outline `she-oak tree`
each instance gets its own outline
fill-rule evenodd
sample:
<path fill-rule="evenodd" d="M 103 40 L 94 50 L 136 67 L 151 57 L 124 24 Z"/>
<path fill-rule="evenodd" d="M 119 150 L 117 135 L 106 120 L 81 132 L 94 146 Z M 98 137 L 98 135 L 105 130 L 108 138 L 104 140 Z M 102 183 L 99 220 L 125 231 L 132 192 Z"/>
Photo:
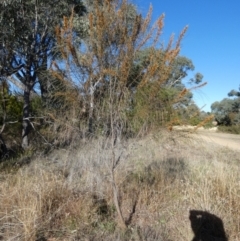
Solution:
<path fill-rule="evenodd" d="M 119 138 L 136 119 L 142 119 L 144 124 L 148 124 L 150 115 L 157 116 L 158 112 L 168 108 L 170 113 L 171 107 L 182 101 L 184 96 L 190 92 L 185 88 L 178 92 L 171 100 L 163 102 L 162 93 L 166 93 L 167 84 L 171 77 L 174 81 L 172 74 L 175 62 L 179 54 L 181 41 L 187 29 L 185 27 L 175 43 L 172 35 L 166 47 L 162 44 L 160 39 L 163 27 L 163 15 L 159 17 L 155 23 L 151 26 L 151 19 L 152 7 L 144 19 L 140 14 L 129 14 L 129 4 L 127 0 L 119 1 L 102 0 L 100 5 L 98 1 L 93 1 L 93 7 L 86 17 L 88 25 L 88 33 L 79 46 L 75 44 L 75 37 L 73 29 L 73 15 L 69 18 L 64 17 L 63 26 L 56 27 L 56 34 L 59 48 L 63 58 L 60 66 L 55 60 L 52 64 L 52 74 L 68 87 L 62 92 L 57 93 L 57 97 L 61 96 L 70 102 L 73 108 L 82 111 L 78 116 L 86 116 L 88 124 L 88 133 L 95 134 L 97 129 L 105 130 L 107 138 L 106 142 L 110 140 L 112 153 L 110 173 L 114 200 L 121 226 L 127 227 L 122 215 L 118 195 L 114 173 L 120 159 L 115 153 L 114 148 Z M 143 63 L 137 59 L 148 48 L 148 52 L 144 57 Z M 180 74 L 175 78 L 180 78 Z"/>
<path fill-rule="evenodd" d="M 137 123 L 140 119 L 141 124 L 148 123 L 151 116 L 158 116 L 160 112 L 171 112 L 171 106 L 186 102 L 186 95 L 190 99 L 192 94 L 181 84 L 181 80 L 186 76 L 188 71 L 194 69 L 192 62 L 186 58 L 181 58 L 178 56 L 180 51 L 180 43 L 187 29 L 185 27 L 175 43 L 172 35 L 167 46 L 163 45 L 160 39 L 163 27 L 164 15 L 160 16 L 158 20 L 151 26 L 151 19 L 152 7 L 144 19 L 128 1 L 113 1 L 103 0 L 100 5 L 98 1 L 92 1 L 90 10 L 86 16 L 85 21 L 88 25 L 88 33 L 82 41 L 80 46 L 76 44 L 73 28 L 73 18 L 64 18 L 64 25 L 56 28 L 56 34 L 60 50 L 65 61 L 61 61 L 61 66 L 54 62 L 52 63 L 53 74 L 66 82 L 77 91 L 73 93 L 73 88 L 58 94 L 64 97 L 76 94 L 75 98 L 73 98 L 72 106 L 79 106 L 84 112 L 78 116 L 87 115 L 88 127 L 88 132 L 93 133 L 95 127 L 105 130 L 109 133 L 110 119 L 109 113 L 114 109 L 114 118 L 122 123 L 115 123 L 115 126 L 125 126 L 129 124 L 129 117 L 132 117 Z M 201 82 L 202 77 L 199 73 L 193 81 L 197 84 Z M 176 89 L 178 84 L 181 88 Z"/>

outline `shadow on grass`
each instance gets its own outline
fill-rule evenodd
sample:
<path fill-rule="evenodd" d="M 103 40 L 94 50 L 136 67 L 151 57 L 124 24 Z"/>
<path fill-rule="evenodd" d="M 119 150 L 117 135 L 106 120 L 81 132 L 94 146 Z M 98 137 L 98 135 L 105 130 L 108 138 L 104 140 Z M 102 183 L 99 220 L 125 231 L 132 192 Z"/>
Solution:
<path fill-rule="evenodd" d="M 192 241 L 228 241 L 228 239 L 224 230 L 224 226 L 222 220 L 218 217 L 208 212 L 204 211 L 194 210 L 190 210 L 190 214 L 189 218 L 191 222 L 191 226 L 194 234 L 195 235 Z"/>

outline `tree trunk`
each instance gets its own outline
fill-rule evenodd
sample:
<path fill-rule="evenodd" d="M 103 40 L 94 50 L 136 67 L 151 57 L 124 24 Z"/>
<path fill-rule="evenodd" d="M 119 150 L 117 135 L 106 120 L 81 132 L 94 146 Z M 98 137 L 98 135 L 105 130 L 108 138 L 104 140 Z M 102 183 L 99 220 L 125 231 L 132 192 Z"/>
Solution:
<path fill-rule="evenodd" d="M 0 147 L 2 154 L 1 152 L 1 157 L 4 157 L 5 155 L 8 151 L 7 147 L 3 138 L 0 132 Z"/>
<path fill-rule="evenodd" d="M 36 82 L 37 74 L 34 64 L 34 42 L 33 42 L 30 47 L 28 51 L 29 54 L 26 63 L 26 68 L 25 66 L 26 71 L 24 84 L 23 109 L 22 129 L 22 148 L 25 150 L 29 148 L 29 134 L 31 129 L 31 125 L 29 117 L 30 117 L 30 94 L 33 87 Z"/>
<path fill-rule="evenodd" d="M 30 115 L 30 94 L 32 89 L 35 82 L 36 76 L 36 72 L 32 73 L 31 72 L 33 63 L 34 63 L 32 55 L 29 55 L 29 58 L 27 62 L 26 69 L 25 81 L 24 85 L 23 102 L 23 111 L 22 130 L 22 147 L 25 151 L 29 146 L 29 135 L 31 128 L 31 124 L 29 119 Z"/>
<path fill-rule="evenodd" d="M 24 101 L 23 112 L 22 129 L 22 147 L 23 149 L 27 149 L 29 146 L 29 140 L 28 136 L 30 132 L 31 126 L 29 119 L 30 109 L 30 90 L 29 86 L 26 86 L 24 92 Z"/>

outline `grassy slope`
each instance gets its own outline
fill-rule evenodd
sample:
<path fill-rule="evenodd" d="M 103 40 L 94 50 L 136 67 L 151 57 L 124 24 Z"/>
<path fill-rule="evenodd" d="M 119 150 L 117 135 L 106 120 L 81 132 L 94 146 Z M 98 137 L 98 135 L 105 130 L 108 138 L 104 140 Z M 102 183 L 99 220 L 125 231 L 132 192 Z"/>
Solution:
<path fill-rule="evenodd" d="M 28 165 L 23 167 L 16 172 L 0 173 L 0 235 L 3 240 L 137 240 L 160 240 L 164 241 L 177 240 L 182 241 L 191 240 L 193 236 L 189 219 L 189 210 L 205 210 L 216 215 L 222 219 L 227 234 L 232 241 L 240 240 L 240 200 L 239 153 L 227 149 L 223 149 L 208 143 L 200 142 L 187 134 L 160 132 L 158 134 L 149 136 L 140 140 L 132 140 L 118 145 L 114 151 L 116 156 L 121 155 L 120 163 L 116 171 L 116 175 L 123 215 L 129 227 L 125 233 L 118 228 L 118 222 L 115 208 L 113 204 L 111 186 L 109 175 L 111 155 L 107 140 L 94 140 L 88 143 L 82 143 L 78 150 L 65 150 L 57 151 L 44 158 L 38 158 Z"/>

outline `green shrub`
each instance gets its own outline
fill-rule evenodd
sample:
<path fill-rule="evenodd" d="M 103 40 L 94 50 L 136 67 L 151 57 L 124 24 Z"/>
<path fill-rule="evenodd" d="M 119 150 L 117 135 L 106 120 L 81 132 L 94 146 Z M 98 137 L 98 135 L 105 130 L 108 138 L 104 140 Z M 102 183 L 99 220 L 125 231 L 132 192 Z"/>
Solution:
<path fill-rule="evenodd" d="M 234 134 L 240 134 L 240 125 L 236 125 L 232 126 L 219 126 L 218 129 L 221 133 L 222 132 Z"/>

